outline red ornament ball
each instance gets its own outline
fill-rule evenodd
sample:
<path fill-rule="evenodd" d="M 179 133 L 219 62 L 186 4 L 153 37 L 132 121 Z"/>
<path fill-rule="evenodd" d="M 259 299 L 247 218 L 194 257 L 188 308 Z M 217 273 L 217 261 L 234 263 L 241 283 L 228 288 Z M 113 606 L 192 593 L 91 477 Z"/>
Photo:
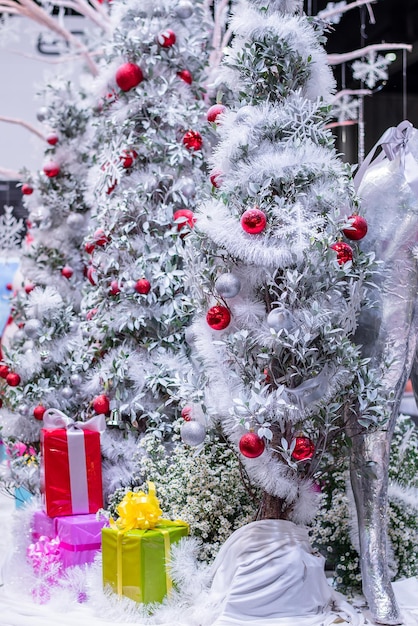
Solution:
<path fill-rule="evenodd" d="M 94 243 L 97 246 L 104 246 L 111 241 L 110 240 L 110 239 L 108 235 L 107 236 L 103 230 L 104 229 L 97 229 L 94 233 L 93 237 Z"/>
<path fill-rule="evenodd" d="M 33 188 L 28 184 L 23 184 L 21 190 L 23 195 L 31 195 L 33 192 Z"/>
<path fill-rule="evenodd" d="M 177 71 L 177 76 L 183 80 L 185 82 L 190 85 L 192 84 L 193 80 L 192 74 L 191 74 L 189 70 L 185 69 L 178 72 Z"/>
<path fill-rule="evenodd" d="M 295 445 L 294 449 L 292 453 L 292 458 L 298 461 L 303 461 L 311 459 L 315 451 L 315 447 L 313 442 L 309 438 L 304 436 L 300 436 L 295 438 Z"/>
<path fill-rule="evenodd" d="M 133 164 L 138 155 L 136 151 L 134 150 L 124 150 L 121 156 L 119 157 L 122 163 L 123 168 L 127 169 L 131 167 L 132 167 Z"/>
<path fill-rule="evenodd" d="M 366 220 L 359 215 L 355 214 L 347 218 L 351 223 L 351 227 L 343 229 L 344 235 L 349 239 L 355 241 L 362 239 L 367 233 L 368 227 Z"/>
<path fill-rule="evenodd" d="M 174 32 L 172 30 L 168 29 L 158 34 L 157 39 L 158 44 L 165 48 L 167 48 L 171 47 L 175 44 L 176 40 L 176 36 Z"/>
<path fill-rule="evenodd" d="M 263 440 L 255 432 L 249 432 L 244 434 L 241 438 L 239 442 L 239 448 L 241 453 L 248 458 L 257 458 L 263 453 L 265 449 L 265 445 Z"/>
<path fill-rule="evenodd" d="M 138 280 L 137 280 L 135 284 L 135 291 L 140 294 L 144 294 L 144 295 L 148 294 L 151 289 L 151 285 L 149 281 L 147 279 L 143 278 Z"/>
<path fill-rule="evenodd" d="M 222 172 L 219 170 L 214 170 L 210 175 L 210 179 L 211 183 L 215 188 L 219 188 L 221 186 L 222 182 Z"/>
<path fill-rule="evenodd" d="M 49 133 L 51 134 L 47 135 L 46 140 L 47 143 L 52 146 L 56 145 L 58 143 L 59 139 L 58 135 L 55 133 Z"/>
<path fill-rule="evenodd" d="M 90 321 L 96 314 L 98 310 L 97 308 L 91 308 L 86 314 L 86 319 Z"/>
<path fill-rule="evenodd" d="M 60 172 L 60 167 L 57 162 L 51 161 L 43 166 L 43 171 L 47 177 L 52 178 L 57 176 Z"/>
<path fill-rule="evenodd" d="M 11 283 L 7 283 L 6 285 L 6 289 L 10 291 L 14 290 L 13 289 L 13 284 Z"/>
<path fill-rule="evenodd" d="M 110 284 L 110 295 L 111 295 L 115 296 L 119 294 L 121 290 L 119 284 L 117 280 L 113 280 Z"/>
<path fill-rule="evenodd" d="M 198 131 L 188 130 L 184 135 L 182 140 L 187 149 L 191 151 L 196 151 L 200 150 L 203 144 L 203 140 L 201 135 Z"/>
<path fill-rule="evenodd" d="M 224 105 L 220 104 L 215 104 L 210 107 L 207 112 L 206 116 L 208 121 L 212 123 L 216 123 L 217 117 L 223 113 L 225 112 L 226 108 Z"/>
<path fill-rule="evenodd" d="M 115 77 L 116 82 L 118 86 L 122 91 L 126 92 L 135 87 L 141 83 L 143 79 L 143 73 L 140 67 L 134 63 L 128 62 L 118 68 Z"/>
<path fill-rule="evenodd" d="M 14 372 L 9 372 L 6 377 L 6 381 L 8 385 L 14 387 L 19 385 L 21 381 L 20 375 Z"/>
<path fill-rule="evenodd" d="M 268 367 L 263 370 L 264 378 L 266 384 L 271 384 L 272 381 Z"/>
<path fill-rule="evenodd" d="M 347 244 L 343 242 L 337 242 L 331 246 L 331 249 L 335 250 L 337 254 L 337 260 L 340 266 L 347 262 L 353 260 L 353 251 L 351 247 Z"/>
<path fill-rule="evenodd" d="M 28 294 L 32 292 L 35 287 L 36 286 L 32 284 L 28 284 L 24 286 L 24 291 Z"/>
<path fill-rule="evenodd" d="M 230 312 L 228 308 L 222 305 L 215 305 L 209 309 L 206 316 L 206 320 L 208 324 L 212 329 L 217 330 L 222 330 L 226 328 L 229 324 L 231 320 L 231 316 Z"/>
<path fill-rule="evenodd" d="M 92 285 L 95 286 L 98 284 L 98 279 L 96 270 L 93 266 L 89 266 L 86 273 L 87 277 L 87 278 Z"/>
<path fill-rule="evenodd" d="M 116 187 L 117 185 L 117 181 L 116 181 L 111 185 L 110 185 L 106 191 L 106 194 L 109 195 L 111 194 Z"/>
<path fill-rule="evenodd" d="M 43 420 L 44 413 L 46 412 L 46 407 L 44 407 L 43 405 L 39 405 L 35 407 L 33 411 L 34 418 L 40 421 Z"/>
<path fill-rule="evenodd" d="M 110 407 L 110 403 L 108 397 L 104 394 L 102 394 L 95 397 L 92 404 L 94 411 L 98 414 L 105 414 L 109 413 Z"/>
<path fill-rule="evenodd" d="M 249 209 L 244 212 L 241 218 L 241 225 L 244 231 L 250 234 L 258 234 L 262 232 L 265 228 L 267 223 L 266 215 L 262 211 L 257 208 Z"/>
<path fill-rule="evenodd" d="M 84 247 L 86 252 L 90 254 L 92 253 L 95 248 L 95 242 L 90 240 L 86 242 Z"/>
<path fill-rule="evenodd" d="M 74 272 L 74 271 L 70 266 L 66 266 L 62 268 L 61 272 L 62 276 L 68 279 L 70 279 L 72 276 Z"/>
<path fill-rule="evenodd" d="M 0 365 L 0 377 L 4 379 L 6 379 L 10 371 L 8 366 L 4 364 Z"/>
<path fill-rule="evenodd" d="M 174 220 L 178 220 L 177 225 L 177 229 L 180 231 L 187 224 L 191 229 L 196 222 L 196 218 L 192 210 L 186 209 L 179 209 L 173 213 Z"/>
<path fill-rule="evenodd" d="M 191 421 L 192 417 L 192 407 L 190 406 L 186 406 L 182 408 L 181 415 L 185 421 Z"/>

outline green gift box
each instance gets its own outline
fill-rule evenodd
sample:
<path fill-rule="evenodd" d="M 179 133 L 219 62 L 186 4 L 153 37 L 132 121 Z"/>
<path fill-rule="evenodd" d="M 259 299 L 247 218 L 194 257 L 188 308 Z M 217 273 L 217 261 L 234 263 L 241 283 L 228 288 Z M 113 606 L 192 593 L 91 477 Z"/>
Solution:
<path fill-rule="evenodd" d="M 167 520 L 162 520 L 154 529 L 121 531 L 110 528 L 102 528 L 102 558 L 103 586 L 109 585 L 118 595 L 126 596 L 135 601 L 143 603 L 161 602 L 170 590 L 172 585 L 167 566 L 169 562 L 171 545 L 189 534 L 189 526 L 184 522 L 171 522 Z"/>

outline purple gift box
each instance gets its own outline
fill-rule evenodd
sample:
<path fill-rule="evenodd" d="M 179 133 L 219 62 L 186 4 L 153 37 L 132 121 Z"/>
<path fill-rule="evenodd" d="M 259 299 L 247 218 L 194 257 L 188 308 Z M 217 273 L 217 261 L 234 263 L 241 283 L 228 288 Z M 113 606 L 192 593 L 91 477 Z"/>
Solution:
<path fill-rule="evenodd" d="M 107 523 L 107 519 L 97 519 L 95 514 L 84 514 L 51 518 L 42 511 L 36 511 L 33 516 L 32 523 L 32 541 L 37 542 L 41 536 L 45 536 L 50 539 L 59 538 L 59 542 L 60 559 L 64 567 L 78 566 L 89 563 L 93 561 L 97 553 L 101 548 L 101 530 Z"/>
<path fill-rule="evenodd" d="M 77 566 L 93 562 L 97 553 L 101 548 L 101 529 L 107 524 L 107 520 L 103 519 L 97 519 L 95 514 L 65 516 L 56 518 L 56 534 L 60 541 L 61 560 L 64 567 Z"/>

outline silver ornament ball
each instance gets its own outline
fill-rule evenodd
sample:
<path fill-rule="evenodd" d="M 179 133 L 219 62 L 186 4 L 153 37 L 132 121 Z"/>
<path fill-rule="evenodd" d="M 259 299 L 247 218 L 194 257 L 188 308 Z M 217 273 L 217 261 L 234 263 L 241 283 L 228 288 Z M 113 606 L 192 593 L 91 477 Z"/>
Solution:
<path fill-rule="evenodd" d="M 83 227 L 84 225 L 84 220 L 85 222 L 83 215 L 82 215 L 78 213 L 73 213 L 69 215 L 68 216 L 66 220 L 67 226 L 72 229 L 79 229 Z"/>
<path fill-rule="evenodd" d="M 192 178 L 186 177 L 184 177 L 180 179 L 180 189 L 183 195 L 187 198 L 191 198 L 195 196 L 196 192 L 196 187 L 195 183 Z"/>
<path fill-rule="evenodd" d="M 25 333 L 27 337 L 32 338 L 34 338 L 38 336 L 40 332 L 42 325 L 41 321 L 36 318 L 31 319 L 27 320 L 23 328 Z"/>
<path fill-rule="evenodd" d="M 240 291 L 241 287 L 241 282 L 237 276 L 231 273 L 225 273 L 218 277 L 215 282 L 215 287 L 218 294 L 223 297 L 228 298 L 232 298 L 237 296 Z"/>
<path fill-rule="evenodd" d="M 28 415 L 29 409 L 28 405 L 24 404 L 20 404 L 22 405 L 19 405 L 17 410 L 20 415 L 24 416 Z"/>
<path fill-rule="evenodd" d="M 178 18 L 183 19 L 188 19 L 193 13 L 193 7 L 192 3 L 187 0 L 181 0 L 175 9 L 175 13 Z"/>
<path fill-rule="evenodd" d="M 295 320 L 292 314 L 287 310 L 283 308 L 279 307 L 272 310 L 267 317 L 267 322 L 268 326 L 277 332 L 283 329 L 284 330 L 290 331 L 294 328 L 295 324 Z"/>
<path fill-rule="evenodd" d="M 72 374 L 70 378 L 71 384 L 75 386 L 77 386 L 81 384 L 82 380 L 81 376 L 78 374 Z"/>
<path fill-rule="evenodd" d="M 183 423 L 180 429 L 180 433 L 182 441 L 186 444 L 192 446 L 197 446 L 201 444 L 204 440 L 206 435 L 206 430 L 204 426 L 200 423 L 195 421 L 187 421 Z"/>
<path fill-rule="evenodd" d="M 136 282 L 132 280 L 129 280 L 124 283 L 122 288 L 123 292 L 127 294 L 131 294 L 135 293 L 135 290 Z"/>
<path fill-rule="evenodd" d="M 249 122 L 249 118 L 254 109 L 251 105 L 246 105 L 242 107 L 236 112 L 235 121 L 235 123 L 239 124 L 244 123 L 244 124 Z"/>
<path fill-rule="evenodd" d="M 48 115 L 48 110 L 46 107 L 42 107 L 37 111 L 36 116 L 38 121 L 41 122 L 45 121 L 47 119 Z"/>
<path fill-rule="evenodd" d="M 72 398 L 73 394 L 73 390 L 69 387 L 64 387 L 63 389 L 62 387 L 61 393 L 64 399 L 68 399 Z"/>

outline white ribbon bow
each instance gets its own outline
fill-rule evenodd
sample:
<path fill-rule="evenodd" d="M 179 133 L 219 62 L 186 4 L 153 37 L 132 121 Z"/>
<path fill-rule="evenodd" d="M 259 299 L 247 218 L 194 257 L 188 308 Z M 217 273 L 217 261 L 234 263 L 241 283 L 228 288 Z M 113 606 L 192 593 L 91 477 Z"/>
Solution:
<path fill-rule="evenodd" d="M 85 422 L 77 421 L 66 415 L 61 411 L 57 409 L 52 408 L 46 410 L 43 417 L 43 422 L 44 428 L 52 428 L 54 429 L 63 428 L 67 430 L 72 429 L 90 430 L 101 433 L 106 430 L 106 422 L 103 414 L 99 414 L 94 416 Z"/>

